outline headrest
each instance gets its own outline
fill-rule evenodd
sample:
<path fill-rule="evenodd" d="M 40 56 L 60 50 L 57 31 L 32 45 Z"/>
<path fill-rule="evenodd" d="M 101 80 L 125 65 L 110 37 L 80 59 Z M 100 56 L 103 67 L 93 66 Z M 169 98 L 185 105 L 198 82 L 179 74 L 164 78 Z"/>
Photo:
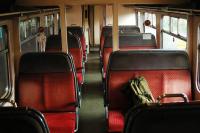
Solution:
<path fill-rule="evenodd" d="M 70 33 L 75 34 L 79 36 L 80 37 L 84 35 L 83 30 L 83 28 L 79 26 L 70 26 L 72 27 L 67 27 L 67 31 L 72 32 Z"/>
<path fill-rule="evenodd" d="M 154 133 L 160 133 L 162 130 L 162 133 L 178 133 L 176 132 L 186 133 L 191 132 L 191 133 L 195 132 L 199 130 L 200 108 L 200 103 L 198 102 L 190 102 L 188 103 L 176 103 L 164 104 L 158 105 L 160 104 L 141 105 L 131 109 L 127 115 L 125 124 L 125 128 L 124 133 L 147 133 L 145 132 Z M 145 129 L 144 127 L 143 125 L 145 125 Z"/>
<path fill-rule="evenodd" d="M 81 44 L 80 39 L 77 35 L 70 32 L 69 31 L 67 35 L 68 37 L 68 48 L 81 48 Z"/>
<path fill-rule="evenodd" d="M 140 28 L 137 26 L 119 26 L 119 31 L 122 33 L 132 33 L 130 32 L 140 33 Z"/>
<path fill-rule="evenodd" d="M 157 50 L 134 50 L 132 51 L 117 51 L 112 53 L 109 60 L 109 70 L 166 70 L 171 69 L 169 70 L 184 69 L 189 69 L 190 65 L 189 66 L 189 61 L 187 53 L 183 51 L 177 51 Z"/>
<path fill-rule="evenodd" d="M 137 26 L 119 26 L 119 34 L 127 34 L 140 33 L 140 28 Z M 104 37 L 108 36 L 112 36 L 112 26 L 105 26 L 102 28 L 102 32 L 103 36 L 106 36 Z"/>
<path fill-rule="evenodd" d="M 156 43 L 155 36 L 153 34 L 147 33 L 136 33 L 138 34 L 124 35 L 120 35 L 119 38 L 119 47 L 123 47 L 138 46 L 154 46 L 156 49 Z M 104 47 L 107 48 L 112 48 L 112 36 L 107 36 L 105 39 Z"/>
<path fill-rule="evenodd" d="M 49 49 L 55 49 L 59 51 L 62 50 L 62 46 L 61 43 L 62 45 L 61 40 L 61 36 L 59 35 L 52 35 L 48 37 L 47 40 L 46 47 L 47 51 Z"/>
<path fill-rule="evenodd" d="M 35 110 L 23 107 L 13 108 L 15 107 L 1 107 L 0 110 L 0 115 L 1 123 L 0 121 L 1 127 L 1 132 L 8 133 L 20 132 L 21 133 L 49 133 L 49 130 L 44 118 L 42 114 L 39 112 Z"/>
<path fill-rule="evenodd" d="M 25 54 L 21 57 L 20 64 L 19 72 L 22 73 L 33 73 L 31 74 L 40 73 L 60 73 L 72 71 L 72 68 L 70 59 L 70 55 L 63 53 L 28 53 L 26 54 Z"/>

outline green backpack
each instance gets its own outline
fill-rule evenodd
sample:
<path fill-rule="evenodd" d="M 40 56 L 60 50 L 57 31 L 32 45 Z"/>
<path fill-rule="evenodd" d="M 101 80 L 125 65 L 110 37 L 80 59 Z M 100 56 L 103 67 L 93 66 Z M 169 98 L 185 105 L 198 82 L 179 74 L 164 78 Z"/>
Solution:
<path fill-rule="evenodd" d="M 134 79 L 129 81 L 129 89 L 131 90 L 129 90 L 131 93 L 131 97 L 133 101 L 132 102 L 134 106 L 140 104 L 150 103 L 154 102 L 154 99 L 151 92 L 147 82 L 145 78 L 143 77 L 138 77 Z"/>

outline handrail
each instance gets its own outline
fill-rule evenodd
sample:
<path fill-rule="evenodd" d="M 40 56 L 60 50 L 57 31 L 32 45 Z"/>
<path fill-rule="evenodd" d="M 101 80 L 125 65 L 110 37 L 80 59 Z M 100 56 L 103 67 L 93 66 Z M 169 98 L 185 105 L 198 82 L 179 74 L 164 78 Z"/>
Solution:
<path fill-rule="evenodd" d="M 186 95 L 182 93 L 177 93 L 179 94 L 164 94 L 158 97 L 157 99 L 157 103 L 160 103 L 161 100 L 165 98 L 172 98 L 179 97 L 183 99 L 185 103 L 186 102 L 189 102 L 187 95 Z"/>

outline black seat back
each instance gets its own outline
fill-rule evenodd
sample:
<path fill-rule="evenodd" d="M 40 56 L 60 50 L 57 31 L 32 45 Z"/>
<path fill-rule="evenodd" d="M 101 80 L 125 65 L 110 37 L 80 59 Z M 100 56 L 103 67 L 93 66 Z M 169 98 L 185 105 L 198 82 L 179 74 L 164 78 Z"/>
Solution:
<path fill-rule="evenodd" d="M 156 104 L 148 105 L 142 105 L 132 109 L 128 114 L 127 117 L 125 124 L 125 128 L 124 133 L 176 133 L 193 133 L 198 131 L 199 130 L 200 110 L 200 104 L 199 102 L 196 102 L 192 103 L 182 103 L 164 104 L 160 105 Z"/>
<path fill-rule="evenodd" d="M 7 107 L 1 107 L 0 110 L 0 132 L 3 133 L 49 133 L 49 130 L 44 118 L 42 114 L 39 112 L 35 110 L 27 108 L 23 107 L 25 108 L 19 107 L 21 108 Z"/>

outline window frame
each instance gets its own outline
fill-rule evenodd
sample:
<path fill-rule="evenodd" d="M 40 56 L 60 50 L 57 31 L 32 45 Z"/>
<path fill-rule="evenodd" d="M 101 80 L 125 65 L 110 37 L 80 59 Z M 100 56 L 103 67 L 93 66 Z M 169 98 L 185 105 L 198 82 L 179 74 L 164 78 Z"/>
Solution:
<path fill-rule="evenodd" d="M 12 80 L 12 75 L 11 64 L 10 53 L 10 49 L 9 51 L 10 47 L 10 39 L 9 24 L 8 26 L 6 21 L 4 25 L 4 22 L 2 22 L 1 24 L 0 22 L 0 27 L 6 27 L 7 39 L 7 46 L 4 48 L 6 49 L 0 50 L 0 55 L 5 55 L 6 57 L 6 65 L 7 73 L 7 77 L 8 91 L 3 95 L 5 96 L 1 98 L 0 96 L 0 99 L 10 99 L 12 95 L 13 90 L 12 87 L 13 89 Z"/>
<path fill-rule="evenodd" d="M 165 13 L 163 13 L 161 17 L 162 26 L 161 27 L 161 33 L 160 31 L 161 37 L 161 41 L 162 47 L 163 49 L 163 33 L 167 34 L 181 40 L 186 42 L 186 48 L 181 50 L 187 51 L 188 47 L 188 38 L 187 40 L 188 36 L 188 15 L 171 14 L 170 15 Z M 179 26 L 178 28 L 179 19 L 183 19 L 187 20 L 187 37 L 181 36 L 179 33 Z M 176 18 L 178 19 L 177 23 L 177 27 L 178 29 L 177 34 L 172 33 L 171 28 L 172 23 L 171 21 L 171 17 Z M 169 31 L 164 30 L 163 25 L 163 20 L 164 16 L 168 16 L 169 18 Z"/>
<path fill-rule="evenodd" d="M 181 17 L 170 15 L 162 15 L 162 21 L 164 17 L 165 16 L 169 16 L 170 19 L 168 20 L 170 21 L 169 24 L 169 31 L 165 30 L 162 26 L 161 29 L 161 34 L 163 34 L 163 32 L 170 35 L 182 40 L 187 42 L 188 38 L 187 40 L 187 37 L 181 36 L 179 33 L 179 27 L 178 23 L 179 19 L 186 19 L 187 21 L 189 20 L 185 17 Z M 177 18 L 178 19 L 177 24 L 177 34 L 176 34 L 172 32 L 172 27 L 171 29 L 172 23 L 171 18 Z"/>

